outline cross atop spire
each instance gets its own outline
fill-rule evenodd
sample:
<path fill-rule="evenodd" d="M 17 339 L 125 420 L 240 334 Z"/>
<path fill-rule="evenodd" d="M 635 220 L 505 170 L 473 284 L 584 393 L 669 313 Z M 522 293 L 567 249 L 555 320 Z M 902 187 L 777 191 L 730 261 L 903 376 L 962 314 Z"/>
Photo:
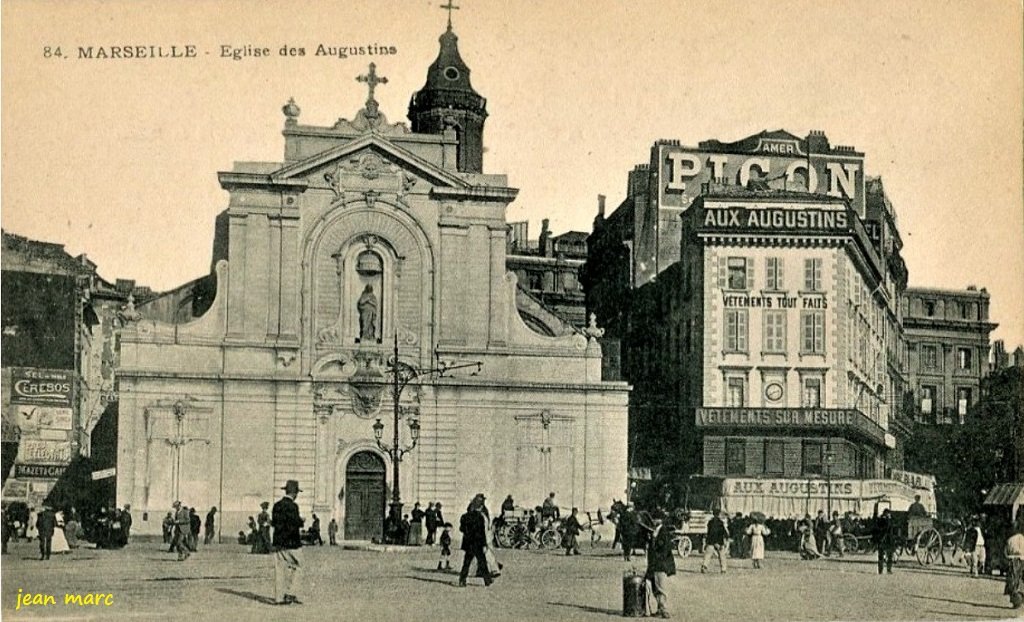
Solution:
<path fill-rule="evenodd" d="M 448 0 L 447 4 L 443 5 L 440 5 L 440 8 L 448 10 L 448 17 L 447 26 L 448 30 L 452 30 L 452 10 L 457 10 L 461 7 L 454 5 L 453 0 Z"/>
<path fill-rule="evenodd" d="M 375 63 L 371 62 L 369 65 L 369 70 L 367 74 L 357 76 L 356 80 L 368 85 L 368 97 L 366 101 L 366 117 L 375 119 L 378 115 L 378 104 L 375 99 L 374 95 L 375 87 L 379 84 L 385 84 L 389 81 L 386 77 L 377 75 Z"/>

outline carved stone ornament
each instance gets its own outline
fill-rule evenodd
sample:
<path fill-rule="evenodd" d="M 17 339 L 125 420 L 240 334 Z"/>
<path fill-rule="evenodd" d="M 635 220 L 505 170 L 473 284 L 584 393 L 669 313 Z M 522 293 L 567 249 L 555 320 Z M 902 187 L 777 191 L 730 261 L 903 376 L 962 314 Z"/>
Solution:
<path fill-rule="evenodd" d="M 318 343 L 323 344 L 336 344 L 340 342 L 339 330 L 335 324 L 322 329 L 318 332 L 317 339 Z"/>
<path fill-rule="evenodd" d="M 363 193 L 364 199 L 368 207 L 373 208 L 376 200 L 379 195 L 379 193 L 373 190 L 369 190 Z"/>
<path fill-rule="evenodd" d="M 597 326 L 597 314 L 591 313 L 589 317 L 589 325 L 583 332 L 592 340 L 600 338 L 604 336 L 605 330 Z"/>
<path fill-rule="evenodd" d="M 415 331 L 412 330 L 404 324 L 400 324 L 398 327 L 398 337 L 400 342 L 405 345 L 414 346 L 418 344 L 418 336 Z"/>
<path fill-rule="evenodd" d="M 405 172 L 402 172 L 402 190 L 400 194 L 401 196 L 411 191 L 418 181 L 416 177 Z"/>
<path fill-rule="evenodd" d="M 298 353 L 298 348 L 279 348 L 276 353 L 277 358 L 281 365 L 287 368 L 294 361 Z"/>
<path fill-rule="evenodd" d="M 351 399 L 351 406 L 354 413 L 361 418 L 371 418 L 377 414 L 381 407 L 384 391 L 386 384 L 385 379 L 379 368 L 381 362 L 379 354 L 367 352 L 358 352 L 355 357 L 359 368 L 348 381 L 347 389 Z"/>
<path fill-rule="evenodd" d="M 328 188 L 332 190 L 336 198 L 342 197 L 344 193 L 344 186 L 342 180 L 342 175 L 343 169 L 340 163 L 335 169 L 324 174 L 324 178 L 328 185 Z"/>

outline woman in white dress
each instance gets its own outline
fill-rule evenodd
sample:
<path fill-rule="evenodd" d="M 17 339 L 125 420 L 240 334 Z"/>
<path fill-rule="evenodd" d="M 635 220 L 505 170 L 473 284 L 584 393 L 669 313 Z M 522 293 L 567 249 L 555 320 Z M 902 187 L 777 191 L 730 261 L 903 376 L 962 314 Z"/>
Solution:
<path fill-rule="evenodd" d="M 57 512 L 55 516 L 56 520 L 56 527 L 53 534 L 51 546 L 51 554 L 57 554 L 66 553 L 70 551 L 70 547 L 66 537 L 64 516 L 63 512 Z"/>
<path fill-rule="evenodd" d="M 762 569 L 761 562 L 765 556 L 765 544 L 764 537 L 770 535 L 770 531 L 762 522 L 756 522 L 747 527 L 746 534 L 750 537 L 751 557 L 754 569 Z"/>

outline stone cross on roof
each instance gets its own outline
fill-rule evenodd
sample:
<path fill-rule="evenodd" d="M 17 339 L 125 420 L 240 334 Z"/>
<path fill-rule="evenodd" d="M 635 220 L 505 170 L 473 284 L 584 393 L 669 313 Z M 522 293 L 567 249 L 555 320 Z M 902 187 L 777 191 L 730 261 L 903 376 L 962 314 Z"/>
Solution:
<path fill-rule="evenodd" d="M 368 85 L 368 98 L 366 102 L 366 117 L 375 119 L 378 115 L 378 110 L 379 106 L 374 97 L 375 87 L 379 84 L 386 84 L 389 80 L 384 76 L 377 77 L 375 63 L 371 62 L 369 65 L 369 70 L 367 74 L 357 76 L 357 81 L 364 83 Z"/>
<path fill-rule="evenodd" d="M 452 24 L 451 15 L 452 10 L 457 10 L 461 8 L 453 4 L 453 0 L 448 0 L 447 4 L 439 6 L 441 7 L 439 8 L 446 9 L 448 13 L 448 17 L 447 26 L 450 31 L 452 28 Z"/>

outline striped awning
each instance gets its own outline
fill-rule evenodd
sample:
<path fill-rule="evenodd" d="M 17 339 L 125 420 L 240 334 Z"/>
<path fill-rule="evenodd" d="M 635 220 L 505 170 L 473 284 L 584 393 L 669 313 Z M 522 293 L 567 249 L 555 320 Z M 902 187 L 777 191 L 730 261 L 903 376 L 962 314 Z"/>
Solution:
<path fill-rule="evenodd" d="M 1008 483 L 996 484 L 986 497 L 984 501 L 984 505 L 1006 506 L 1015 506 L 1024 504 L 1024 483 L 1018 482 Z"/>

